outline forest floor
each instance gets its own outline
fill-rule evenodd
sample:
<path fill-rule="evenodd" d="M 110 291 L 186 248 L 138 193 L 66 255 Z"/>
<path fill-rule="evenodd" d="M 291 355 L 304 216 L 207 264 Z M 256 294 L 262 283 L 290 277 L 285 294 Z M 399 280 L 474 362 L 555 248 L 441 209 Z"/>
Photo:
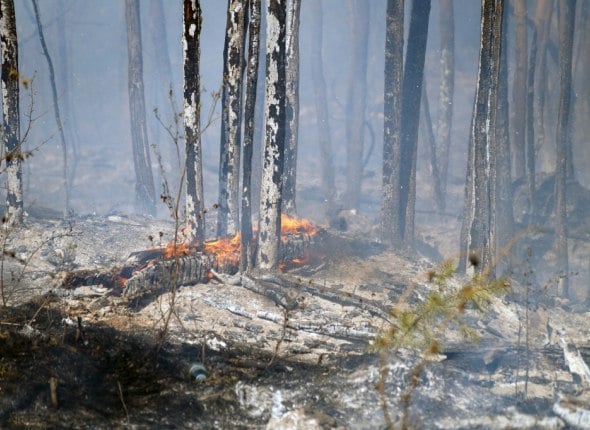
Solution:
<path fill-rule="evenodd" d="M 30 217 L 25 228 L 8 232 L 4 246 L 2 293 L 6 306 L 0 307 L 0 428 L 383 428 L 385 423 L 378 385 L 383 374 L 388 411 L 398 424 L 405 415 L 411 428 L 562 428 L 580 415 L 588 425 L 588 380 L 572 371 L 566 362 L 556 331 L 588 361 L 590 330 L 588 309 L 552 296 L 550 287 L 524 302 L 526 288 L 514 280 L 509 295 L 494 299 L 484 314 L 468 309 L 464 320 L 478 333 L 479 342 L 466 341 L 455 326 L 445 331 L 442 353 L 424 366 L 421 355 L 405 349 L 382 355 L 371 346 L 376 336 L 385 332 L 391 322 L 367 308 L 373 302 L 389 308 L 407 291 L 417 303 L 433 289 L 427 273 L 436 267 L 437 257 L 453 247 L 444 237 L 458 237 L 458 225 L 447 220 L 429 220 L 420 226 L 420 253 L 386 250 L 371 239 L 376 235 L 371 221 L 353 213 L 344 214 L 347 232 L 332 231 L 359 245 L 355 253 L 337 252 L 309 268 L 289 275 L 298 282 L 342 293 L 342 297 L 361 297 L 360 303 L 337 304 L 308 293 L 299 297 L 306 305 L 289 311 L 225 278 L 181 287 L 175 291 L 132 299 L 117 295 L 100 285 L 87 285 L 72 289 L 62 289 L 64 276 L 72 271 L 121 267 L 131 253 L 167 243 L 173 236 L 173 223 L 123 215 L 80 217 L 67 223 L 48 216 Z M 469 280 L 458 275 L 451 283 L 456 289 Z M 203 380 L 197 380 L 194 365 L 204 367 Z M 402 399 L 410 386 L 409 407 L 406 411 Z M 417 367 L 421 369 L 415 387 L 411 375 Z"/>

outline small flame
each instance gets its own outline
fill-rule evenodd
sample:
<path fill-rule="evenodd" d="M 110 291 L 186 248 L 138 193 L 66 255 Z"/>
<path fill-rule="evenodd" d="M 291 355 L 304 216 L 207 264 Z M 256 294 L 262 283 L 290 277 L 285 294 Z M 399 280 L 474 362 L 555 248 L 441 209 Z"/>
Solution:
<path fill-rule="evenodd" d="M 281 214 L 281 235 L 284 241 L 286 235 L 300 234 L 315 235 L 319 230 L 316 226 L 312 224 L 309 220 L 305 219 L 294 218 L 284 214 Z"/>
<path fill-rule="evenodd" d="M 229 266 L 236 267 L 239 265 L 240 257 L 240 244 L 241 238 L 240 233 L 236 233 L 232 238 L 228 237 L 217 240 L 204 243 L 204 251 L 206 254 L 214 256 L 217 264 L 223 266 Z"/>
<path fill-rule="evenodd" d="M 188 242 L 184 242 L 178 243 L 171 242 L 166 245 L 164 252 L 164 258 L 169 259 L 174 257 L 190 255 L 191 250 Z"/>

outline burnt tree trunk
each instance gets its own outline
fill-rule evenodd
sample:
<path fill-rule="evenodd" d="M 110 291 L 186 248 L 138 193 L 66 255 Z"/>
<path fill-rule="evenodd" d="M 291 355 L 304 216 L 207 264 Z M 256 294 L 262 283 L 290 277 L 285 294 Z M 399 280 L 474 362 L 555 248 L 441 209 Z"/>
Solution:
<path fill-rule="evenodd" d="M 439 7 L 440 45 L 440 81 L 437 134 L 438 145 L 437 158 L 440 176 L 440 185 L 442 196 L 442 202 L 441 213 L 445 210 L 450 145 L 451 139 L 454 87 L 455 58 L 454 33 L 455 33 L 453 0 L 441 0 Z"/>
<path fill-rule="evenodd" d="M 526 118 L 526 145 L 525 149 L 526 159 L 526 169 L 529 224 L 536 224 L 536 203 L 535 198 L 536 186 L 535 182 L 536 178 L 536 154 L 535 145 L 534 122 L 534 85 L 536 64 L 537 48 L 537 31 L 533 29 L 529 61 L 527 81 Z"/>
<path fill-rule="evenodd" d="M 239 182 L 240 160 L 241 128 L 242 87 L 244 64 L 246 0 L 228 0 L 227 19 L 225 39 L 223 77 L 222 98 L 221 133 L 219 174 L 219 192 L 217 226 L 217 233 L 219 237 L 234 233 L 238 230 L 239 222 Z"/>
<path fill-rule="evenodd" d="M 202 163 L 202 154 L 200 124 L 200 75 L 199 71 L 200 59 L 200 49 L 201 11 L 199 2 L 192 0 L 184 0 L 183 27 L 184 92 L 184 112 L 183 116 L 186 139 L 186 199 L 187 235 L 189 240 L 202 244 L 205 238 L 205 220 Z"/>
<path fill-rule="evenodd" d="M 469 143 L 464 215 L 461 233 L 461 254 L 459 270 L 466 272 L 468 259 L 477 271 L 485 270 L 489 275 L 493 269 L 490 264 L 494 261 L 495 227 L 495 195 L 496 163 L 495 158 L 497 153 L 495 140 L 496 126 L 497 99 L 501 44 L 503 9 L 504 0 L 482 0 L 481 15 L 481 36 L 478 74 Z"/>
<path fill-rule="evenodd" d="M 504 250 L 509 251 L 508 247 L 513 235 L 514 225 L 510 147 L 509 126 L 508 72 L 507 49 L 507 25 L 503 25 L 501 46 L 497 104 L 495 133 L 496 133 L 496 211 L 496 241 L 494 245 L 498 256 L 502 254 Z M 496 268 L 499 274 L 508 273 L 511 269 L 511 258 L 509 253 L 506 258 L 496 262 Z M 508 10 L 504 7 L 503 13 L 506 20 Z"/>
<path fill-rule="evenodd" d="M 400 185 L 401 149 L 401 116 L 402 94 L 403 57 L 404 17 L 404 0 L 388 0 L 387 5 L 386 22 L 384 97 L 383 163 L 382 172 L 382 193 L 380 221 L 381 235 L 384 242 L 390 245 L 399 244 L 403 237 L 403 231 L 400 227 Z"/>
<path fill-rule="evenodd" d="M 560 42 L 560 93 L 556 144 L 556 152 L 555 219 L 557 262 L 561 285 L 560 292 L 564 297 L 569 297 L 569 283 L 568 279 L 569 263 L 567 233 L 567 195 L 568 159 L 571 136 L 570 129 L 572 81 L 572 58 L 575 17 L 574 13 L 576 4 L 575 0 L 560 3 L 559 20 Z"/>
<path fill-rule="evenodd" d="M 32 0 L 35 18 L 41 46 L 48 65 L 49 79 L 51 88 L 54 116 L 59 134 L 62 152 L 63 164 L 64 197 L 64 217 L 68 217 L 70 210 L 70 187 L 68 163 L 68 148 L 63 125 L 61 118 L 61 114 L 59 105 L 55 73 L 53 62 L 46 43 L 37 0 Z"/>
<path fill-rule="evenodd" d="M 143 78 L 143 67 L 139 0 L 125 0 L 127 31 L 128 53 L 128 86 L 131 133 L 134 164 L 136 176 L 136 208 L 143 214 L 156 215 L 156 202 L 154 182 L 151 167 L 151 160 L 147 134 L 145 100 Z"/>
<path fill-rule="evenodd" d="M 3 156 L 6 163 L 7 185 L 6 212 L 5 220 L 10 224 L 22 224 L 23 218 L 22 164 L 23 158 L 20 136 L 18 47 L 15 12 L 13 0 L 1 0 L 0 5 L 0 47 L 2 59 L 1 64 L 1 78 L 3 121 L 3 131 L 2 135 L 4 148 Z"/>
<path fill-rule="evenodd" d="M 512 133 L 511 139 L 513 158 L 513 170 L 515 179 L 521 178 L 525 175 L 525 171 L 526 121 L 527 73 L 527 39 L 526 16 L 525 0 L 514 0 L 515 36 L 515 68 L 512 95 L 513 95 L 513 110 Z"/>
<path fill-rule="evenodd" d="M 346 200 L 345 204 L 348 209 L 358 209 L 359 207 L 363 171 L 364 131 L 366 105 L 366 86 L 369 24 L 369 7 L 370 3 L 365 0 L 349 0 L 349 17 L 352 27 L 350 44 L 351 48 L 348 102 L 348 118 L 346 122 L 347 134 Z"/>
<path fill-rule="evenodd" d="M 286 6 L 286 0 L 268 0 L 267 11 L 265 105 L 265 140 L 259 218 L 259 226 L 257 260 L 258 268 L 276 270 L 279 260 L 282 193 L 282 179 L 284 155 L 285 119 L 285 92 Z"/>
<path fill-rule="evenodd" d="M 259 66 L 260 42 L 261 0 L 250 0 L 249 8 L 249 32 L 248 59 L 246 75 L 246 93 L 244 113 L 243 171 L 242 188 L 242 201 L 240 263 L 240 271 L 245 272 L 253 266 L 254 255 L 252 244 L 253 233 L 252 224 L 252 175 L 254 134 L 255 126 L 258 72 Z"/>
<path fill-rule="evenodd" d="M 422 89 L 429 17 L 431 4 L 430 0 L 414 0 L 412 4 L 408 41 L 404 66 L 402 109 L 401 159 L 400 172 L 400 229 L 403 233 L 403 239 L 406 244 L 413 246 L 414 238 L 414 224 L 416 189 L 416 173 L 418 134 L 420 111 L 420 104 Z"/>
<path fill-rule="evenodd" d="M 286 58 L 286 132 L 285 153 L 283 183 L 283 209 L 285 213 L 291 216 L 296 216 L 296 182 L 299 114 L 299 29 L 301 0 L 290 0 L 287 13 Z"/>
<path fill-rule="evenodd" d="M 311 63 L 312 83 L 315 95 L 316 121 L 318 133 L 318 145 L 320 152 L 321 178 L 321 190 L 324 201 L 326 214 L 330 220 L 333 215 L 335 197 L 336 193 L 335 184 L 335 178 L 329 120 L 326 85 L 324 77 L 322 53 L 323 35 L 323 26 L 322 19 L 323 15 L 321 2 L 315 1 L 309 2 L 310 12 L 310 23 L 312 44 Z"/>
<path fill-rule="evenodd" d="M 444 210 L 444 198 L 441 183 L 442 183 L 439 169 L 438 158 L 438 154 L 436 140 L 434 133 L 430 110 L 428 97 L 425 84 L 423 84 L 422 90 L 421 111 L 420 122 L 421 132 L 423 136 L 423 140 L 427 142 L 430 152 L 430 166 L 434 201 L 437 209 L 442 214 Z"/>

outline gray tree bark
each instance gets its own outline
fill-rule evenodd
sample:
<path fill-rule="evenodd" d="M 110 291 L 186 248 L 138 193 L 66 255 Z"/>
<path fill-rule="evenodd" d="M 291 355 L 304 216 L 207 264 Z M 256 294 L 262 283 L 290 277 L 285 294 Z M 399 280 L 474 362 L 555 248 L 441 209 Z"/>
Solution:
<path fill-rule="evenodd" d="M 404 21 L 404 0 L 388 0 L 387 4 L 386 19 L 385 64 L 384 101 L 383 163 L 382 172 L 382 193 L 380 223 L 381 235 L 384 242 L 390 245 L 396 245 L 402 242 L 403 232 L 400 227 L 400 180 L 401 152 L 401 117 L 402 95 Z"/>
<path fill-rule="evenodd" d="M 536 223 L 536 199 L 535 201 L 536 186 L 535 182 L 536 178 L 536 158 L 534 124 L 534 86 L 538 42 L 537 31 L 533 29 L 527 77 L 526 121 L 526 148 L 525 146 L 526 164 L 527 191 L 529 222 L 531 225 Z"/>
<path fill-rule="evenodd" d="M 187 230 L 186 234 L 188 239 L 200 245 L 205 241 L 205 220 L 202 165 L 202 156 L 200 122 L 200 75 L 199 71 L 200 59 L 200 37 L 202 16 L 199 1 L 191 0 L 184 0 L 183 23 L 183 50 L 184 72 L 184 112 L 183 116 L 186 140 L 186 204 Z"/>
<path fill-rule="evenodd" d="M 556 164 L 555 209 L 556 213 L 555 220 L 557 260 L 557 265 L 560 277 L 561 292 L 564 297 L 569 297 L 569 262 L 567 232 L 567 197 L 568 157 L 569 153 L 568 148 L 571 138 L 571 104 L 572 82 L 572 58 L 576 0 L 571 0 L 559 3 L 560 61 L 560 92 L 556 144 Z"/>
<path fill-rule="evenodd" d="M 1 82 L 3 117 L 3 131 L 2 135 L 4 148 L 3 157 L 6 163 L 7 183 L 6 211 L 5 220 L 8 225 L 17 225 L 22 223 L 23 219 L 22 162 L 23 158 L 20 136 L 19 95 L 18 43 L 16 25 L 16 20 L 13 0 L 1 0 L 0 5 L 0 52 L 2 57 L 1 66 Z"/>
<path fill-rule="evenodd" d="M 474 108 L 469 141 L 467 174 L 463 223 L 461 233 L 461 253 L 459 270 L 466 272 L 468 259 L 477 271 L 485 270 L 487 274 L 492 274 L 493 268 L 491 264 L 494 260 L 495 229 L 496 159 L 496 120 L 503 12 L 504 0 L 482 0 L 481 13 L 481 36 L 479 61 Z"/>
<path fill-rule="evenodd" d="M 291 216 L 295 216 L 297 212 L 296 207 L 296 183 L 299 115 L 299 28 L 301 0 L 290 0 L 288 5 L 287 16 L 286 55 L 286 135 L 284 168 L 283 197 L 283 208 L 285 213 Z"/>
<path fill-rule="evenodd" d="M 351 48 L 348 102 L 348 118 L 346 123 L 347 133 L 347 173 L 345 206 L 350 209 L 359 209 L 363 170 L 364 134 L 366 103 L 366 87 L 368 44 L 370 3 L 365 0 L 349 0 L 349 19 L 352 27 L 350 44 Z"/>
<path fill-rule="evenodd" d="M 333 216 L 334 204 L 336 194 L 332 147 L 328 110 L 326 85 L 324 77 L 322 53 L 323 35 L 323 26 L 322 19 L 323 15 L 321 2 L 315 1 L 311 1 L 309 4 L 311 36 L 312 42 L 311 63 L 312 83 L 315 95 L 316 118 L 318 135 L 318 141 L 322 179 L 321 180 L 321 190 L 324 201 L 325 213 L 330 220 Z"/>
<path fill-rule="evenodd" d="M 150 148 L 148 142 L 146 120 L 145 97 L 143 79 L 143 67 L 139 0 L 126 0 L 125 5 L 127 29 L 128 53 L 129 62 L 128 67 L 128 86 L 131 133 L 134 164 L 136 176 L 136 209 L 142 213 L 154 216 L 156 212 L 156 202 L 154 182 L 151 166 Z"/>
<path fill-rule="evenodd" d="M 453 0 L 441 0 L 439 7 L 440 45 L 440 82 L 438 116 L 437 136 L 438 148 L 437 160 L 440 174 L 440 185 L 442 196 L 442 203 L 441 212 L 445 211 L 449 156 L 451 139 L 454 87 L 455 57 L 454 35 L 455 31 L 454 18 Z"/>
<path fill-rule="evenodd" d="M 252 177 L 253 157 L 257 91 L 260 47 L 261 0 L 249 0 L 249 28 L 248 61 L 246 74 L 247 78 L 246 95 L 244 113 L 243 171 L 242 188 L 242 200 L 240 266 L 240 271 L 245 272 L 252 268 L 254 262 L 252 218 Z"/>
<path fill-rule="evenodd" d="M 412 4 L 408 41 L 404 66 L 402 109 L 401 162 L 400 177 L 400 229 L 403 233 L 404 242 L 413 247 L 414 237 L 414 227 L 416 188 L 417 142 L 420 113 L 420 105 L 422 89 L 429 17 L 431 4 L 431 0 L 414 0 Z"/>
<path fill-rule="evenodd" d="M 527 42 L 526 13 L 525 0 L 513 0 L 515 23 L 515 68 L 512 94 L 513 96 L 513 109 L 512 134 L 511 139 L 513 158 L 513 171 L 515 179 L 525 176 L 526 166 L 525 150 L 526 144 L 526 116 L 527 78 L 527 51 L 528 47 Z"/>
<path fill-rule="evenodd" d="M 282 181 L 285 134 L 285 82 L 286 74 L 285 70 L 286 40 L 286 0 L 268 0 L 267 7 L 266 61 L 265 128 L 265 141 L 260 203 L 257 261 L 258 268 L 272 270 L 277 268 L 279 260 L 282 194 Z"/>
<path fill-rule="evenodd" d="M 235 233 L 239 227 L 239 184 L 240 162 L 241 128 L 242 87 L 244 64 L 246 0 L 228 0 L 227 19 L 225 39 L 222 98 L 221 136 L 219 174 L 219 192 L 217 226 L 217 235 L 222 236 Z"/>

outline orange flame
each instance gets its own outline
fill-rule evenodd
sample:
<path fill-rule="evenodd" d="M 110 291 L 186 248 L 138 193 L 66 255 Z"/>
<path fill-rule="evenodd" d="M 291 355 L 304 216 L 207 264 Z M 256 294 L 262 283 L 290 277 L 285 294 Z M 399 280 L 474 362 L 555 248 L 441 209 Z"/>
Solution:
<path fill-rule="evenodd" d="M 284 214 L 281 214 L 281 235 L 284 241 L 286 235 L 300 234 L 315 235 L 319 230 L 316 226 L 312 224 L 309 220 L 305 219 L 294 218 Z"/>
<path fill-rule="evenodd" d="M 185 256 L 190 254 L 191 250 L 188 242 L 176 243 L 176 244 L 172 241 L 165 246 L 164 253 L 164 259 L 168 259 L 179 256 Z"/>
<path fill-rule="evenodd" d="M 232 238 L 227 237 L 217 240 L 204 243 L 204 252 L 209 255 L 213 255 L 217 264 L 224 266 L 231 266 L 236 267 L 239 265 L 240 257 L 240 233 L 236 233 Z"/>

